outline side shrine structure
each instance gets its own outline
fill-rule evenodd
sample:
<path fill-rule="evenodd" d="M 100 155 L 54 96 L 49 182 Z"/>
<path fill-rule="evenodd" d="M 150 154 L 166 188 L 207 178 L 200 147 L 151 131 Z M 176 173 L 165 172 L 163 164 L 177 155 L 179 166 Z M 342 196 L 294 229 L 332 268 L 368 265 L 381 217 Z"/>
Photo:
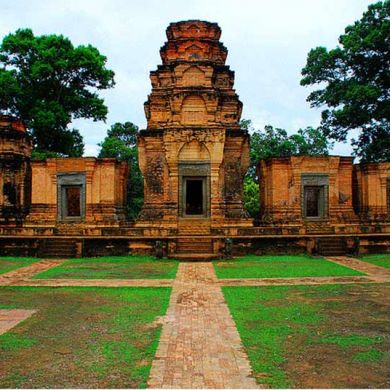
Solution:
<path fill-rule="evenodd" d="M 148 127 L 138 133 L 139 164 L 144 177 L 144 204 L 138 219 L 130 222 L 126 216 L 128 164 L 114 159 L 86 158 L 51 158 L 41 161 L 31 160 L 32 143 L 22 122 L 10 116 L 0 116 L 0 255 L 22 255 L 45 257 L 74 257 L 144 253 L 190 260 L 202 260 L 248 253 L 309 253 L 327 255 L 355 254 L 371 252 L 390 252 L 390 163 L 353 164 L 353 157 L 331 156 L 314 157 L 300 156 L 271 158 L 258 163 L 257 172 L 260 190 L 260 213 L 254 221 L 247 216 L 243 206 L 243 180 L 249 165 L 249 134 L 239 126 L 242 104 L 234 89 L 234 73 L 226 64 L 227 50 L 220 41 L 221 30 L 217 24 L 196 20 L 171 23 L 167 29 L 167 41 L 160 50 L 162 64 L 150 73 L 152 89 L 144 106 Z"/>

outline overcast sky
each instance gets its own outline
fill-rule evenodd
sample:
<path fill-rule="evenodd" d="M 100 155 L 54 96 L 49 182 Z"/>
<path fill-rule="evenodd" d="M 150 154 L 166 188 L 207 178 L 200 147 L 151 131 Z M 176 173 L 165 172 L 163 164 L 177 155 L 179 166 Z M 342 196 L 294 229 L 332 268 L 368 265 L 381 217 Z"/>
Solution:
<path fill-rule="evenodd" d="M 151 89 L 148 73 L 160 64 L 159 49 L 166 40 L 165 30 L 170 22 L 191 19 L 200 19 L 218 23 L 222 30 L 221 40 L 229 51 L 227 63 L 235 73 L 235 88 L 244 105 L 243 118 L 252 120 L 256 128 L 262 128 L 267 124 L 284 128 L 290 133 L 295 132 L 301 127 L 318 126 L 320 119 L 320 111 L 310 108 L 306 100 L 308 89 L 299 85 L 300 73 L 310 49 L 317 46 L 335 47 L 339 36 L 347 25 L 356 21 L 373 1 L 365 0 L 234 0 L 140 0 L 0 0 L 0 39 L 19 28 L 31 27 L 36 35 L 53 33 L 62 34 L 70 38 L 74 45 L 91 44 L 108 58 L 107 66 L 115 72 L 116 87 L 101 93 L 110 111 L 106 123 L 78 120 L 75 126 L 81 131 L 86 144 L 85 155 L 96 155 L 98 151 L 97 143 L 102 141 L 110 125 L 116 122 L 130 121 L 142 128 L 146 127 L 143 105 Z M 338 144 L 331 153 L 347 155 L 351 152 L 349 145 Z"/>

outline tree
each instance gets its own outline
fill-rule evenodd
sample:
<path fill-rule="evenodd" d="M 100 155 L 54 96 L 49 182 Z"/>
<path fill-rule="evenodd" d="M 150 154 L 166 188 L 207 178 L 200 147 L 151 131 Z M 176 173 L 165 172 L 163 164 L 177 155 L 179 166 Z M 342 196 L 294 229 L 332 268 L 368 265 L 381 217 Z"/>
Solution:
<path fill-rule="evenodd" d="M 258 219 L 260 211 L 259 194 L 259 186 L 252 177 L 246 176 L 244 180 L 243 195 L 243 204 L 245 209 L 248 213 L 251 218 Z"/>
<path fill-rule="evenodd" d="M 137 139 L 138 127 L 129 121 L 124 123 L 116 123 L 107 131 L 107 135 L 102 143 L 98 144 L 101 148 L 99 155 L 99 157 L 103 157 L 116 158 L 122 161 L 127 161 L 129 164 L 128 191 L 127 192 L 128 198 L 127 202 L 128 206 L 128 216 L 133 219 L 137 217 L 143 203 L 143 177 L 138 165 L 138 158 Z"/>
<path fill-rule="evenodd" d="M 50 35 L 34 36 L 32 29 L 19 29 L 15 33 L 7 35 L 3 40 L 0 46 L 0 114 L 9 114 L 20 118 L 26 123 L 38 154 L 53 153 L 69 156 L 80 156 L 83 152 L 83 146 L 82 137 L 78 130 L 67 128 L 71 121 L 76 118 L 90 118 L 94 120 L 105 120 L 108 111 L 103 101 L 95 91 L 113 87 L 114 83 L 114 73 L 105 67 L 106 57 L 100 54 L 98 50 L 90 45 L 74 47 L 68 38 L 61 35 Z"/>
<path fill-rule="evenodd" d="M 307 155 L 311 156 L 328 155 L 330 148 L 334 145 L 327 138 L 323 132 L 319 128 L 307 127 L 304 129 L 299 129 L 297 133 L 289 136 L 286 130 L 279 128 L 275 128 L 269 125 L 265 126 L 263 131 L 253 129 L 252 124 L 250 120 L 245 120 L 245 122 L 241 122 L 241 127 L 251 131 L 250 154 L 250 166 L 248 170 L 248 175 L 255 179 L 256 175 L 256 167 L 259 161 L 271 157 L 286 157 L 296 155 Z"/>
<path fill-rule="evenodd" d="M 322 113 L 321 128 L 325 135 L 337 141 L 345 141 L 352 130 L 359 130 L 358 138 L 352 140 L 355 154 L 365 161 L 390 161 L 390 127 L 389 123 L 390 109 L 390 6 L 390 0 L 385 0 L 369 6 L 361 19 L 345 29 L 345 33 L 339 37 L 340 46 L 329 51 L 324 47 L 317 47 L 309 52 L 306 65 L 302 71 L 301 85 L 306 86 L 319 84 L 323 88 L 311 92 L 307 98 L 312 107 L 329 106 Z"/>

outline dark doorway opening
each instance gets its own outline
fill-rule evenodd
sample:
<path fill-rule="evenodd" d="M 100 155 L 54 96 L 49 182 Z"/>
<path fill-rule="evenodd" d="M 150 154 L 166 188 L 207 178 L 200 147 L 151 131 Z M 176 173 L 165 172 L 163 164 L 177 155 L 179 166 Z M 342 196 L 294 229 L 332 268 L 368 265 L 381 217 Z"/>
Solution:
<path fill-rule="evenodd" d="M 324 216 L 324 190 L 323 186 L 304 186 L 304 211 L 305 217 L 315 217 L 319 218 Z"/>
<path fill-rule="evenodd" d="M 66 186 L 65 189 L 66 204 L 65 217 L 80 217 L 81 215 L 81 186 Z"/>
<path fill-rule="evenodd" d="M 203 179 L 186 179 L 186 199 L 185 214 L 190 215 L 200 215 L 204 214 L 203 199 Z"/>

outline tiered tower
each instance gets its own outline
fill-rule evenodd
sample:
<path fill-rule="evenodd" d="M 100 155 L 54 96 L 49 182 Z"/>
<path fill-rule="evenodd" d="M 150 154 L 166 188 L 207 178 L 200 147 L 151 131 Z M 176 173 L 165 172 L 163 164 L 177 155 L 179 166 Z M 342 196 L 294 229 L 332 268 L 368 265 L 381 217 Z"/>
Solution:
<path fill-rule="evenodd" d="M 31 193 L 31 174 L 30 161 L 32 146 L 31 141 L 28 136 L 24 125 L 21 121 L 9 116 L 0 116 L 0 224 L 21 224 L 24 217 L 28 211 L 30 205 Z"/>
<path fill-rule="evenodd" d="M 160 50 L 162 65 L 150 73 L 152 91 L 145 105 L 145 112 L 147 120 L 147 129 L 140 132 L 138 142 L 140 167 L 145 179 L 145 203 L 137 225 L 177 229 L 188 229 L 188 226 L 203 226 L 205 234 L 212 229 L 219 229 L 252 225 L 251 220 L 247 218 L 242 205 L 242 195 L 243 179 L 249 164 L 249 136 L 239 125 L 242 108 L 242 104 L 233 88 L 234 74 L 226 64 L 227 50 L 220 41 L 221 30 L 217 24 L 203 21 L 193 20 L 170 24 L 166 31 L 168 40 Z"/>

